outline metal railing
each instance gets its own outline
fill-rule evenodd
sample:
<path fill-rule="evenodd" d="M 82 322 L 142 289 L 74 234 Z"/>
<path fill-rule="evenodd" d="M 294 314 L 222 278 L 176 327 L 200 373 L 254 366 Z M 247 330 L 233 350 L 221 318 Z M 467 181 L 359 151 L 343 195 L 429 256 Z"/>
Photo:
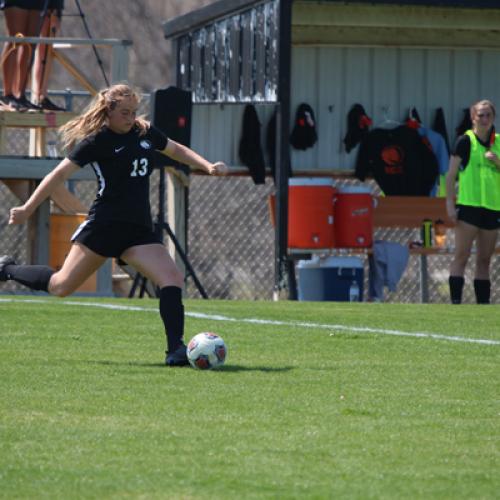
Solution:
<path fill-rule="evenodd" d="M 9 42 L 15 44 L 27 44 L 36 45 L 38 44 L 51 45 L 57 50 L 62 50 L 71 49 L 77 47 L 103 47 L 111 50 L 111 83 L 128 80 L 128 49 L 132 44 L 131 40 L 115 39 L 82 39 L 78 38 L 38 37 L 10 36 L 0 36 L 0 42 Z M 78 78 L 80 70 L 73 66 L 62 57 L 60 61 L 63 65 L 69 64 L 65 68 Z"/>

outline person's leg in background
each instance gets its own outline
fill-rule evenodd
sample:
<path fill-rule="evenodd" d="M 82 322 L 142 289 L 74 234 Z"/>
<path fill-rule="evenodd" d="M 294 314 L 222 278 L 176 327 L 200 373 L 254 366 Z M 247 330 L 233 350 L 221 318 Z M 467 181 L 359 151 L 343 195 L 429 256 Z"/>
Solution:
<path fill-rule="evenodd" d="M 25 107 L 29 110 L 39 110 L 39 108 L 26 98 L 25 92 L 30 79 L 30 73 L 34 56 L 33 51 L 36 51 L 36 45 L 23 44 L 20 49 L 18 59 L 18 79 L 14 93 L 20 105 Z M 25 10 L 26 14 L 24 32 L 25 36 L 34 37 L 38 37 L 41 24 L 40 10 L 31 9 L 29 10 Z"/>
<path fill-rule="evenodd" d="M 26 111 L 26 109 L 18 104 L 16 99 L 17 97 L 19 77 L 19 62 L 18 62 L 20 47 L 12 42 L 5 42 L 2 53 L 2 67 L 4 94 L 2 98 L 2 102 L 5 106 L 9 106 L 14 110 Z M 25 35 L 26 23 L 28 11 L 17 7 L 8 7 L 4 9 L 4 14 L 7 36 L 15 36 L 19 34 Z"/>
<path fill-rule="evenodd" d="M 492 257 L 495 250 L 498 233 L 498 230 L 490 230 L 480 229 L 476 241 L 477 245 L 476 266 L 475 270 L 474 287 L 476 298 L 476 302 L 479 304 L 490 304 L 491 287 L 490 276 L 489 271 Z"/>
<path fill-rule="evenodd" d="M 50 100 L 48 96 L 48 84 L 51 73 L 53 58 L 53 45 L 39 44 L 36 51 L 35 55 L 33 75 L 33 88 L 32 101 L 46 111 L 64 111 L 64 108 L 59 107 Z M 57 14 L 57 10 L 50 10 L 44 17 L 41 29 L 40 36 L 45 37 L 55 37 L 60 27 L 60 18 Z"/>
<path fill-rule="evenodd" d="M 22 111 L 33 110 L 38 110 L 39 108 L 26 99 L 25 90 L 29 80 L 30 65 L 32 58 L 32 52 L 36 45 L 8 42 L 4 45 L 2 56 L 2 64 L 4 87 L 4 95 L 1 99 L 2 105 L 12 110 Z M 27 37 L 38 36 L 38 29 L 40 25 L 40 11 L 33 9 L 25 9 L 17 7 L 6 7 L 4 13 L 8 36 L 19 36 L 20 43 L 22 40 L 22 36 Z"/>
<path fill-rule="evenodd" d="M 479 231 L 477 227 L 460 220 L 458 220 L 455 229 L 455 253 L 450 268 L 449 284 L 450 292 L 450 299 L 453 304 L 460 304 L 462 301 L 462 297 L 464 282 L 464 273 L 470 254 L 473 242 Z"/>

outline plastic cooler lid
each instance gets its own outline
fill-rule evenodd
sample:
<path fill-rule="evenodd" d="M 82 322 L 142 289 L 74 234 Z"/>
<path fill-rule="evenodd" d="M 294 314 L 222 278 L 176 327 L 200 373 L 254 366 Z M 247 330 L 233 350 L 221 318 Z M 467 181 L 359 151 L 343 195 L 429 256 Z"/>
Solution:
<path fill-rule="evenodd" d="M 298 260 L 298 268 L 304 269 L 305 268 L 363 268 L 363 262 L 362 258 L 353 256 L 343 257 L 331 256 L 333 257 L 320 258 L 314 257 L 310 260 Z"/>
<path fill-rule="evenodd" d="M 289 178 L 289 186 L 333 186 L 333 179 L 329 178 Z"/>
<path fill-rule="evenodd" d="M 342 193 L 361 194 L 370 194 L 372 193 L 372 189 L 368 186 L 342 186 L 337 188 L 337 193 Z"/>

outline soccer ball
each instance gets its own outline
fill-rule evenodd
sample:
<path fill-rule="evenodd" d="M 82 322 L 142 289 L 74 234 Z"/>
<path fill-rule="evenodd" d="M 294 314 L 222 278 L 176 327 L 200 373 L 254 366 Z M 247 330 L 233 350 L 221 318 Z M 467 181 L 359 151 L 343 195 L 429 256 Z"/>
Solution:
<path fill-rule="evenodd" d="M 219 336 L 210 332 L 203 332 L 194 336 L 189 343 L 187 347 L 187 356 L 190 363 L 194 368 L 204 370 L 211 369 L 222 365 L 226 359 L 227 349 L 224 340 Z"/>

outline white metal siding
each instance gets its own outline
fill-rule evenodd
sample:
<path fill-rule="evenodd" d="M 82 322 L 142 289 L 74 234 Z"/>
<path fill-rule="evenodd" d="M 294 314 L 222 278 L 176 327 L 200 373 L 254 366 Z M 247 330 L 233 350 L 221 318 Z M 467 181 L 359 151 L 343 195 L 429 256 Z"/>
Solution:
<path fill-rule="evenodd" d="M 242 166 L 238 156 L 238 148 L 241 135 L 243 113 L 245 105 L 233 104 L 227 105 L 211 104 L 193 104 L 191 148 L 202 154 L 212 161 L 222 161 L 231 166 Z M 261 124 L 262 148 L 265 154 L 265 134 L 268 123 L 271 117 L 274 106 L 268 105 L 257 105 L 256 109 Z"/>
<path fill-rule="evenodd" d="M 400 122 L 405 118 L 410 107 L 415 106 L 424 124 L 430 126 L 434 118 L 435 111 L 439 106 L 444 109 L 449 137 L 452 142 L 455 138 L 455 129 L 463 117 L 463 110 L 479 99 L 487 98 L 500 105 L 500 51 L 489 50 L 418 49 L 400 48 L 296 47 L 292 53 L 292 112 L 303 101 L 310 103 L 316 113 L 319 140 L 317 146 L 305 152 L 292 151 L 292 167 L 300 169 L 353 169 L 357 149 L 346 155 L 342 141 L 346 132 L 347 112 L 356 101 L 363 105 L 376 126 L 386 117 Z"/>
<path fill-rule="evenodd" d="M 399 121 L 404 119 L 410 107 L 416 107 L 425 125 L 431 126 L 436 108 L 444 108 L 449 138 L 452 144 L 455 138 L 455 129 L 463 117 L 463 110 L 479 99 L 490 99 L 500 107 L 500 51 L 481 49 L 449 49 L 322 47 L 293 47 L 292 52 L 292 99 L 291 116 L 293 120 L 297 106 L 302 102 L 308 102 L 315 111 L 319 141 L 314 147 L 305 151 L 292 150 L 292 167 L 296 169 L 330 169 L 347 170 L 353 168 L 357 149 L 346 155 L 342 141 L 346 131 L 347 112 L 356 101 L 363 105 L 375 126 L 386 117 Z M 231 165 L 240 165 L 237 154 L 244 105 L 201 105 L 194 107 L 192 146 L 213 160 L 220 159 Z M 264 148 L 266 127 L 272 112 L 272 106 L 258 106 L 257 110 L 262 124 L 262 144 Z"/>

